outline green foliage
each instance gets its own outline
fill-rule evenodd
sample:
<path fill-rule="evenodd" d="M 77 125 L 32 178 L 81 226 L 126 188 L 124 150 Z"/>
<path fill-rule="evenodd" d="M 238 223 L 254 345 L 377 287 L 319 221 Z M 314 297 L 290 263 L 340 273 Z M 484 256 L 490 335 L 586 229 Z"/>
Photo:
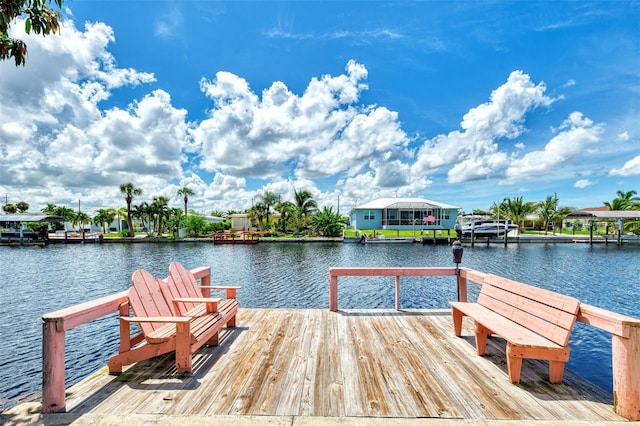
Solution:
<path fill-rule="evenodd" d="M 207 223 L 206 219 L 202 216 L 198 215 L 190 215 L 185 218 L 184 223 L 186 231 L 188 236 L 193 237 L 201 236 L 206 235 L 207 229 Z"/>
<path fill-rule="evenodd" d="M 20 213 L 23 213 L 28 211 L 29 207 L 29 203 L 28 203 L 24 201 L 19 201 L 21 202 L 16 203 L 16 207 Z"/>
<path fill-rule="evenodd" d="M 303 231 L 306 229 L 309 219 L 313 213 L 317 211 L 317 203 L 313 198 L 311 192 L 307 190 L 302 190 L 300 191 L 294 190 L 295 205 L 292 209 L 293 226 L 299 231 Z"/>
<path fill-rule="evenodd" d="M 93 224 L 97 226 L 102 226 L 103 233 L 106 233 L 106 225 L 110 224 L 114 220 L 116 216 L 116 210 L 112 208 L 107 209 L 98 209 L 92 221 Z"/>
<path fill-rule="evenodd" d="M 11 203 L 3 205 L 3 211 L 8 214 L 15 214 L 17 211 L 18 210 L 16 205 Z"/>
<path fill-rule="evenodd" d="M 333 212 L 332 207 L 325 207 L 310 218 L 309 226 L 313 232 L 326 237 L 337 237 L 341 236 L 346 223 L 346 219 L 338 214 Z"/>
<path fill-rule="evenodd" d="M 52 0 L 2 0 L 0 3 L 0 60 L 14 59 L 16 66 L 26 64 L 27 44 L 22 40 L 9 37 L 9 31 L 11 23 L 13 23 L 17 17 L 25 16 L 25 31 L 28 35 L 32 32 L 46 36 L 52 33 L 56 33 L 59 29 L 60 12 L 51 10 L 47 4 L 51 4 Z M 58 7 L 62 8 L 63 0 L 53 0 Z"/>
<path fill-rule="evenodd" d="M 53 215 L 61 216 L 62 217 L 66 220 L 68 221 L 72 221 L 74 219 L 75 215 L 75 211 L 72 209 L 68 207 L 64 206 L 56 206 L 53 212 Z"/>
<path fill-rule="evenodd" d="M 48 228 L 46 229 L 50 228 L 51 224 L 52 223 L 46 222 L 22 222 L 22 225 L 25 225 L 29 231 L 36 232 L 40 231 L 41 228 L 45 226 Z"/>
<path fill-rule="evenodd" d="M 73 218 L 71 221 L 73 226 L 79 226 L 80 229 L 84 229 L 84 224 L 91 223 L 91 220 L 89 216 L 85 213 L 81 211 L 75 213 Z"/>
<path fill-rule="evenodd" d="M 617 197 L 610 202 L 604 202 L 605 207 L 606 205 L 611 210 L 636 210 L 640 209 L 640 197 L 636 196 L 638 191 L 632 190 L 626 192 L 619 190 L 617 193 Z"/>

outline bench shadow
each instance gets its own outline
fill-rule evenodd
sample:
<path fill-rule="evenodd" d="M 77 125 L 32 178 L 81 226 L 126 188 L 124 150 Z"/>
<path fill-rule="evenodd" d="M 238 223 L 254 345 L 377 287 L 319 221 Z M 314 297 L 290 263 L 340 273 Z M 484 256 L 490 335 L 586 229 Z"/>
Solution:
<path fill-rule="evenodd" d="M 115 376 L 89 397 L 78 404 L 68 413 L 86 413 L 91 411 L 123 387 L 127 386 L 132 389 L 144 391 L 169 391 L 194 390 L 198 388 L 202 379 L 221 358 L 232 350 L 232 344 L 248 327 L 237 326 L 232 328 L 225 328 L 221 331 L 218 345 L 214 346 L 205 345 L 193 354 L 192 373 L 178 373 L 175 366 L 175 353 L 166 354 L 136 363 L 125 370 L 122 374 Z"/>
<path fill-rule="evenodd" d="M 547 361 L 534 359 L 523 359 L 520 383 L 512 385 L 528 392 L 537 399 L 544 401 L 562 400 L 567 401 L 587 401 L 609 405 L 613 405 L 613 395 L 573 372 L 565 368 L 562 384 L 553 384 L 549 382 L 548 377 L 549 366 Z M 506 342 L 503 338 L 496 336 L 489 336 L 487 342 L 486 351 L 482 358 L 491 363 L 501 370 L 504 375 L 504 380 L 508 382 L 508 369 L 506 361 Z M 464 335 L 458 338 L 465 340 L 473 349 L 473 356 L 478 356 L 476 352 L 475 335 Z"/>
<path fill-rule="evenodd" d="M 413 309 L 407 310 L 401 309 L 396 311 L 395 309 L 384 309 L 377 308 L 369 310 L 359 310 L 355 309 L 339 310 L 334 313 L 344 316 L 353 317 L 365 317 L 388 316 L 451 316 L 451 308 Z"/>

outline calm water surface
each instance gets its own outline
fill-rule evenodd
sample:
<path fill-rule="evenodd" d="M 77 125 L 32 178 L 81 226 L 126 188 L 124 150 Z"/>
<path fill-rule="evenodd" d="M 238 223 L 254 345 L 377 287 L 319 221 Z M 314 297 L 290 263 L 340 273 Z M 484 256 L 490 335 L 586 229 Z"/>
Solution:
<path fill-rule="evenodd" d="M 46 248 L 28 247 L 0 247 L 0 334 L 3 343 L 0 347 L 0 411 L 26 400 L 38 399 L 41 391 L 41 316 L 49 312 L 127 289 L 133 272 L 142 267 L 158 277 L 166 277 L 170 261 L 178 260 L 189 268 L 206 265 L 212 267 L 212 283 L 243 285 L 237 296 L 243 307 L 328 308 L 328 268 L 336 266 L 453 266 L 450 247 L 412 244 L 382 244 L 365 246 L 337 243 L 309 244 L 262 243 L 254 246 L 216 246 L 202 243 L 157 244 L 54 245 Z M 640 318 L 640 245 L 629 246 L 574 244 L 528 244 L 517 246 L 466 246 L 462 265 L 482 271 L 494 273 L 576 297 L 585 303 Z M 109 357 L 117 352 L 118 338 L 116 314 L 67 332 L 66 375 L 67 387 L 105 365 Z M 572 355 L 567 367 L 606 390 L 612 390 L 610 335 L 578 323 L 571 339 Z M 340 280 L 340 308 L 394 308 L 394 277 L 368 278 L 344 278 Z M 425 278 L 402 277 L 401 304 L 403 308 L 449 308 L 448 301 L 456 298 L 455 281 L 450 277 Z"/>

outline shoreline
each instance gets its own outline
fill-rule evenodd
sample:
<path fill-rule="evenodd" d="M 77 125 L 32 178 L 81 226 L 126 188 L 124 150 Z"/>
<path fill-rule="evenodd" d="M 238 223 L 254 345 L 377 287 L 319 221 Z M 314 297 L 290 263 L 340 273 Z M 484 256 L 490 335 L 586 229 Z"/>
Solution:
<path fill-rule="evenodd" d="M 526 234 L 508 237 L 506 243 L 503 237 L 491 238 L 480 237 L 473 240 L 464 237 L 460 240 L 466 245 L 527 244 L 535 243 L 586 244 L 624 245 L 629 244 L 640 244 L 640 235 L 622 235 L 619 240 L 617 235 L 593 236 L 591 241 L 588 235 L 537 235 Z M 172 243 L 176 244 L 187 243 L 208 243 L 213 244 L 213 239 L 209 237 L 199 238 L 186 238 L 176 239 L 140 236 L 140 237 L 88 238 L 83 240 L 79 238 L 68 238 L 64 240 L 50 239 L 46 242 L 40 241 L 0 241 L 0 246 L 41 246 L 63 244 L 143 244 Z M 359 237 L 302 237 L 298 238 L 260 237 L 259 243 L 336 243 L 359 244 Z M 436 237 L 423 236 L 419 237 L 397 237 L 385 239 L 374 239 L 375 244 L 388 244 L 397 243 L 399 239 L 408 240 L 415 244 L 430 245 L 449 245 L 455 240 L 455 236 L 440 236 Z"/>

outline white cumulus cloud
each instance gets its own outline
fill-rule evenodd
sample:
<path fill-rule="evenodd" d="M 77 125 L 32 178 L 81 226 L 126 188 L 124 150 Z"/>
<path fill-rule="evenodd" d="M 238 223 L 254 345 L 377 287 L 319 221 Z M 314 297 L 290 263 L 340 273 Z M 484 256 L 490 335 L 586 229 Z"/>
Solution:
<path fill-rule="evenodd" d="M 497 141 L 501 138 L 513 139 L 521 135 L 524 131 L 523 121 L 527 112 L 538 107 L 551 105 L 555 100 L 545 95 L 546 87 L 544 83 L 534 84 L 529 76 L 521 71 L 513 71 L 505 83 L 491 93 L 489 101 L 471 109 L 465 114 L 461 123 L 461 130 L 456 130 L 444 135 L 440 135 L 425 141 L 418 151 L 416 160 L 412 167 L 413 174 L 430 174 L 443 167 L 449 167 L 447 178 L 448 182 L 455 183 L 486 178 L 505 168 L 508 161 L 507 154 L 499 151 Z M 525 147 L 520 142 L 518 147 Z"/>
<path fill-rule="evenodd" d="M 592 183 L 589 179 L 581 179 L 577 181 L 576 181 L 574 185 L 574 187 L 579 188 L 585 188 L 589 186 L 593 185 L 593 181 Z"/>
<path fill-rule="evenodd" d="M 540 177 L 570 162 L 578 161 L 581 154 L 589 147 L 599 142 L 601 136 L 604 131 L 603 125 L 596 124 L 578 112 L 574 112 L 563 122 L 559 129 L 559 133 L 546 144 L 543 150 L 530 152 L 519 158 L 511 159 L 505 174 L 504 182 L 512 182 L 523 177 Z"/>
<path fill-rule="evenodd" d="M 620 176 L 633 176 L 640 175 L 640 155 L 639 155 L 627 161 L 622 167 L 618 168 L 614 168 L 609 171 L 609 175 Z"/>

